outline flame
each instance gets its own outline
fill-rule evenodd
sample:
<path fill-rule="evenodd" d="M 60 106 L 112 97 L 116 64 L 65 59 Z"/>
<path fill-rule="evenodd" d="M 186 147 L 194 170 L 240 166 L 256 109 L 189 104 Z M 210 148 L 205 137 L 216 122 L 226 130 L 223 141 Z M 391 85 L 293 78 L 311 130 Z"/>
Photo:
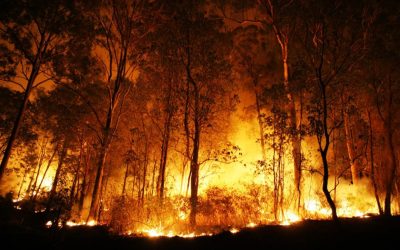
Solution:
<path fill-rule="evenodd" d="M 257 226 L 257 224 L 253 222 L 251 222 L 247 224 L 246 227 L 251 228 L 253 228 Z"/>
<path fill-rule="evenodd" d="M 296 222 L 302 221 L 301 220 L 301 218 L 295 213 L 291 211 L 287 211 L 285 214 L 286 219 L 281 222 L 280 224 L 283 225 L 290 225 Z"/>
<path fill-rule="evenodd" d="M 96 224 L 98 223 L 94 220 L 89 220 L 88 222 L 84 221 L 76 222 L 72 221 L 68 221 L 67 220 L 66 225 L 70 227 L 79 226 L 88 226 L 90 227 L 98 225 Z"/>
<path fill-rule="evenodd" d="M 53 224 L 52 221 L 47 221 L 45 225 L 46 225 L 47 228 L 50 228 L 52 225 Z"/>
<path fill-rule="evenodd" d="M 165 234 L 157 229 L 150 229 L 148 230 L 144 230 L 144 233 L 148 234 L 147 235 L 147 236 L 152 237 L 159 237 L 164 235 Z"/>
<path fill-rule="evenodd" d="M 152 238 L 163 237 L 177 237 L 190 238 L 209 235 L 228 230 L 233 234 L 237 233 L 244 228 L 253 228 L 263 225 L 270 224 L 288 226 L 306 219 L 331 219 L 331 211 L 321 191 L 321 176 L 310 171 L 303 171 L 301 201 L 295 202 L 293 198 L 294 183 L 293 164 L 290 145 L 285 145 L 281 164 L 285 166 L 278 179 L 271 168 L 271 159 L 275 160 L 271 145 L 266 146 L 265 157 L 261 151 L 260 144 L 257 140 L 260 136 L 257 116 L 239 110 L 240 114 L 233 115 L 227 138 L 233 145 L 237 145 L 241 150 L 240 160 L 227 164 L 222 164 L 216 161 L 210 160 L 201 165 L 201 170 L 199 174 L 199 209 L 197 221 L 199 226 L 205 232 L 193 232 L 187 229 L 187 225 L 190 212 L 190 204 L 189 199 L 190 187 L 187 183 L 188 177 L 188 168 L 182 175 L 180 156 L 174 157 L 176 152 L 171 151 L 165 185 L 165 203 L 163 207 L 157 206 L 156 198 L 152 191 L 145 194 L 144 204 L 139 205 L 135 193 L 137 189 L 128 178 L 127 193 L 132 193 L 131 203 L 123 204 L 123 211 L 116 209 L 120 204 L 114 204 L 105 198 L 105 203 L 102 209 L 102 221 L 80 221 L 80 219 L 67 221 L 65 225 L 69 227 L 80 226 L 94 226 L 100 223 L 108 224 L 115 214 L 116 221 L 126 223 L 122 227 L 116 226 L 116 231 L 128 235 L 143 236 Z M 329 180 L 329 189 L 335 192 L 334 198 L 339 217 L 352 217 L 367 218 L 369 214 L 377 212 L 374 197 L 370 192 L 370 184 L 367 180 L 356 185 L 351 184 L 343 177 L 340 181 L 340 185 L 334 186 L 337 180 Z M 320 165 L 320 160 L 313 141 L 306 138 L 302 143 L 302 150 L 307 161 L 304 166 L 311 166 L 317 170 Z M 44 191 L 51 189 L 55 168 L 51 168 L 44 179 L 42 186 Z M 105 190 L 104 196 L 114 197 L 123 187 L 110 190 Z M 122 178 L 110 178 L 110 186 L 120 186 Z M 276 192 L 276 179 L 283 180 L 282 188 Z M 241 105 L 246 106 L 253 105 L 254 97 L 250 95 L 248 104 L 244 101 Z M 13 201 L 18 202 L 26 198 L 22 195 Z M 147 182 L 145 187 L 150 186 L 150 178 L 147 174 Z M 215 192 L 207 193 L 215 187 Z M 21 209 L 19 202 L 15 208 Z M 282 197 L 273 197 L 277 193 Z M 206 158 L 202 154 L 200 158 Z M 265 160 L 262 164 L 258 163 Z"/>
<path fill-rule="evenodd" d="M 208 233 L 197 233 L 193 232 L 187 233 L 179 233 L 169 230 L 171 231 L 165 231 L 159 228 L 152 228 L 150 229 L 146 229 L 140 230 L 138 231 L 138 235 L 143 235 L 151 238 L 166 237 L 170 238 L 175 237 L 187 238 L 191 238 L 203 236 L 210 236 L 214 234 Z M 128 231 L 127 235 L 132 235 L 132 231 Z"/>

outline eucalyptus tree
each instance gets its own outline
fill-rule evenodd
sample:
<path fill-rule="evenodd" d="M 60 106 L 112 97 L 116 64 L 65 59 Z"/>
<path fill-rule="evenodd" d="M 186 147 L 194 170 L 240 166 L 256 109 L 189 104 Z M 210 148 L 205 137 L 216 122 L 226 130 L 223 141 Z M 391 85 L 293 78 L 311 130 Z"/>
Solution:
<path fill-rule="evenodd" d="M 13 85 L 20 88 L 24 94 L 23 100 L 19 107 L 4 153 L 0 167 L 0 179 L 1 179 L 9 161 L 17 135 L 21 127 L 32 92 L 37 87 L 51 80 L 49 70 L 53 58 L 63 52 L 69 39 L 69 27 L 73 27 L 71 21 L 75 14 L 75 5 L 69 1 L 58 0 L 49 2 L 42 0 L 27 1 L 21 0 L 15 1 L 4 1 L 1 3 L 0 24 L 0 45 L 1 54 L 5 57 L 1 60 L 2 66 L 0 77 L 1 81 L 10 86 Z"/>
<path fill-rule="evenodd" d="M 104 77 L 103 82 L 107 91 L 107 96 L 106 100 L 107 106 L 105 111 L 101 114 L 94 109 L 92 111 L 96 118 L 97 135 L 99 142 L 97 167 L 89 215 L 89 219 L 96 219 L 98 214 L 104 167 L 110 145 L 116 133 L 124 107 L 124 102 L 132 87 L 135 80 L 135 76 L 138 72 L 138 67 L 145 58 L 145 37 L 154 30 L 154 16 L 157 12 L 154 1 L 140 0 L 130 1 L 104 0 L 89 14 L 93 22 L 98 33 L 95 46 L 97 51 L 96 55 L 99 61 L 102 66 L 101 70 Z"/>
<path fill-rule="evenodd" d="M 198 1 L 179 1 L 169 7 L 171 12 L 170 27 L 177 50 L 177 57 L 179 64 L 179 69 L 183 74 L 180 94 L 181 92 L 182 109 L 180 110 L 183 120 L 183 128 L 186 140 L 186 156 L 190 162 L 190 201 L 191 209 L 189 218 L 191 226 L 195 226 L 197 210 L 199 181 L 199 174 L 201 162 L 201 142 L 204 141 L 204 135 L 216 125 L 216 121 L 221 119 L 222 111 L 228 109 L 229 104 L 226 98 L 229 91 L 229 82 L 225 81 L 229 78 L 229 71 L 230 67 L 227 59 L 230 52 L 231 44 L 231 40 L 228 34 L 223 32 L 223 21 L 212 19 L 206 15 L 204 2 Z"/>
<path fill-rule="evenodd" d="M 337 107 L 340 107 L 340 90 L 344 82 L 351 77 L 351 71 L 365 53 L 365 40 L 370 23 L 366 20 L 366 14 L 369 11 L 365 3 L 361 3 L 337 1 L 327 3 L 317 2 L 306 2 L 302 3 L 302 12 L 301 34 L 299 38 L 298 44 L 303 44 L 298 49 L 304 52 L 303 57 L 307 67 L 308 80 L 313 97 L 308 110 L 308 116 L 312 132 L 316 137 L 323 167 L 323 177 L 322 190 L 332 211 L 332 219 L 338 220 L 335 203 L 331 196 L 328 184 L 329 176 L 329 166 L 328 157 L 329 149 L 332 140 L 331 135 L 333 131 L 341 127 L 343 123 L 343 119 L 334 116 Z"/>

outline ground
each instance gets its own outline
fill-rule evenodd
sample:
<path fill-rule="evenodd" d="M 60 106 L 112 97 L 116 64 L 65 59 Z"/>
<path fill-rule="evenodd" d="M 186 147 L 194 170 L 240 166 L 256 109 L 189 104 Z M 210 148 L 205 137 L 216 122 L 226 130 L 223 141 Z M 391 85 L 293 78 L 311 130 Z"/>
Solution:
<path fill-rule="evenodd" d="M 228 232 L 223 232 L 217 235 L 186 239 L 177 237 L 169 238 L 146 238 L 121 236 L 112 234 L 104 227 L 77 227 L 58 229 L 54 230 L 7 223 L 0 223 L 0 237 L 2 246 L 13 246 L 13 249 L 105 249 L 231 249 L 350 249 L 397 249 L 400 245 L 399 237 L 400 229 L 400 217 L 383 218 L 377 217 L 360 219 L 356 218 L 350 219 L 342 219 L 338 225 L 330 221 L 304 221 L 288 226 L 264 226 L 243 230 L 235 234 Z M 7 247 L 1 249 L 12 249 Z"/>

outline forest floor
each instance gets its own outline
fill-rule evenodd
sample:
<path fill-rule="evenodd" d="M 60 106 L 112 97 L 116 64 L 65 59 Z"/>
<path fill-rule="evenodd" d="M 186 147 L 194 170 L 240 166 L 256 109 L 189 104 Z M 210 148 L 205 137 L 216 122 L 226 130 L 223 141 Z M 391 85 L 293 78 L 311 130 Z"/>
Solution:
<path fill-rule="evenodd" d="M 343 219 L 338 226 L 330 221 L 304 221 L 288 226 L 264 226 L 243 230 L 235 234 L 225 232 L 212 236 L 205 236 L 193 238 L 184 238 L 176 237 L 170 238 L 164 237 L 154 238 L 122 236 L 110 234 L 105 227 L 89 227 L 81 226 L 54 230 L 33 228 L 25 226 L 0 223 L 0 241 L 2 246 L 11 246 L 2 249 L 120 249 L 248 249 L 360 249 L 399 249 L 400 243 L 400 217 L 393 217 L 388 219 L 381 218 L 351 219 Z"/>
<path fill-rule="evenodd" d="M 306 220 L 288 226 L 268 225 L 244 229 L 235 234 L 225 231 L 212 236 L 205 236 L 193 238 L 167 237 L 152 238 L 115 235 L 109 232 L 107 228 L 103 226 L 88 227 L 84 226 L 68 227 L 49 229 L 32 221 L 28 223 L 15 220 L 8 220 L 9 212 L 2 210 L 0 214 L 0 249 L 121 249 L 241 249 L 325 249 L 400 249 L 400 217 L 396 216 L 388 218 L 378 217 L 341 219 L 339 224 L 330 221 Z"/>

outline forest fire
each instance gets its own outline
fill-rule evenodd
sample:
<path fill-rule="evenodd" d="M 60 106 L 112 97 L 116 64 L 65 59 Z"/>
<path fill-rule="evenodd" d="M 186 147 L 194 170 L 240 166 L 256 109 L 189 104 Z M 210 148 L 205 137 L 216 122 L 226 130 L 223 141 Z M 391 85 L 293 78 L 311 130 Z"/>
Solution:
<path fill-rule="evenodd" d="M 400 22 L 399 4 L 371 0 L 359 1 L 317 1 L 267 0 L 259 1 L 127 0 L 71 1 L 13 0 L 0 5 L 0 225 L 35 225 L 47 232 L 104 232 L 126 238 L 194 238 L 218 235 L 241 237 L 247 232 L 260 232 L 266 227 L 289 231 L 310 222 L 339 225 L 339 221 L 358 220 L 364 222 L 372 217 L 387 218 L 400 214 L 400 71 L 399 36 L 396 31 Z"/>

